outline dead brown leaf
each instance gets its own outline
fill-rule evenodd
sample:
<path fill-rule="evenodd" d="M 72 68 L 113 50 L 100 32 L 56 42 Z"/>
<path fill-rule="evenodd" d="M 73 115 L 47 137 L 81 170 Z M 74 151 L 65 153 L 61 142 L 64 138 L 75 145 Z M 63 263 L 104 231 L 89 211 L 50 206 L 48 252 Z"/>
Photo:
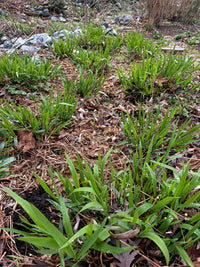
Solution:
<path fill-rule="evenodd" d="M 112 234 L 114 233 L 110 232 L 111 237 L 113 237 L 115 239 L 127 239 L 132 238 L 137 235 L 140 231 L 140 227 L 138 226 L 137 225 L 135 229 L 132 229 L 126 232 L 117 234 Z"/>
<path fill-rule="evenodd" d="M 125 113 L 127 112 L 123 106 L 119 105 L 119 106 L 112 109 L 113 110 L 117 110 L 121 111 Z"/>
<path fill-rule="evenodd" d="M 158 75 L 157 78 L 154 79 L 155 84 L 160 85 L 158 86 L 163 86 L 164 83 L 168 83 L 169 81 L 167 77 L 163 77 L 162 79 L 161 75 Z"/>
<path fill-rule="evenodd" d="M 132 266 L 132 263 L 135 259 L 139 252 L 139 250 L 134 250 L 136 251 L 130 250 L 132 251 L 128 251 L 120 254 L 113 254 L 113 256 L 119 261 L 114 263 L 116 264 L 116 265 L 120 267 L 128 267 Z M 124 247 L 126 246 L 122 244 L 122 247 Z"/>
<path fill-rule="evenodd" d="M 35 148 L 35 141 L 33 137 L 33 133 L 26 130 L 19 130 L 18 133 L 18 149 L 22 149 L 22 152 L 25 153 L 29 150 Z"/>

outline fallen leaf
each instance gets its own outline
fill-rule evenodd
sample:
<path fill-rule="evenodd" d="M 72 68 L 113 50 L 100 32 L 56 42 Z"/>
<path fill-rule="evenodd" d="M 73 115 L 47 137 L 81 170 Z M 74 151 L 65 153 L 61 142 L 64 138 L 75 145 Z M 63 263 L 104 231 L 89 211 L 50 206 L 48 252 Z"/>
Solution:
<path fill-rule="evenodd" d="M 113 110 L 119 110 L 125 113 L 127 112 L 123 106 L 119 105 L 119 106 L 112 109 Z"/>
<path fill-rule="evenodd" d="M 169 79 L 167 77 L 163 77 L 162 79 L 161 75 L 158 75 L 157 78 L 154 79 L 155 84 L 158 84 L 159 86 L 163 86 L 163 84 L 169 82 Z"/>
<path fill-rule="evenodd" d="M 128 251 L 123 253 L 117 254 L 113 254 L 113 256 L 120 262 L 115 262 L 116 265 L 120 267 L 128 267 L 132 266 L 132 262 L 134 261 L 136 256 L 138 255 L 139 251 L 140 250 L 134 250 L 136 251 L 131 250 L 133 251 Z M 124 245 L 123 246 L 124 248 Z"/>
<path fill-rule="evenodd" d="M 137 225 L 135 229 L 132 229 L 126 232 L 117 234 L 112 234 L 114 233 L 110 232 L 111 237 L 113 237 L 115 239 L 127 239 L 135 237 L 140 231 L 140 227 L 138 226 Z"/>
<path fill-rule="evenodd" d="M 25 130 L 19 130 L 18 133 L 18 149 L 22 149 L 23 153 L 25 153 L 29 150 L 35 148 L 35 141 L 33 137 L 33 133 Z"/>

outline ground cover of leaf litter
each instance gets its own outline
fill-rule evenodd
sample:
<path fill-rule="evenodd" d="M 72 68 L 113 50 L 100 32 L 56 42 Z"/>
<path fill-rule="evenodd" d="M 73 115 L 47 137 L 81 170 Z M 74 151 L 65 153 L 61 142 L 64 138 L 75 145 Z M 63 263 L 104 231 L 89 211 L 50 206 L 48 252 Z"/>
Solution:
<path fill-rule="evenodd" d="M 46 135 L 45 141 L 35 140 L 31 132 L 19 131 L 17 137 L 18 143 L 11 148 L 10 155 L 15 157 L 16 161 L 11 165 L 8 177 L 0 178 L 1 189 L 0 214 L 1 227 L 11 227 L 20 229 L 20 224 L 19 214 L 26 217 L 26 213 L 2 190 L 2 186 L 7 186 L 24 198 L 37 206 L 50 221 L 58 225 L 60 214 L 47 202 L 48 196 L 39 185 L 33 173 L 35 172 L 52 188 L 51 180 L 49 176 L 49 165 L 54 170 L 59 170 L 61 175 L 70 177 L 71 173 L 65 158 L 65 152 L 73 162 L 77 162 L 77 154 L 91 166 L 97 161 L 99 153 L 102 157 L 112 148 L 111 156 L 113 167 L 118 171 L 123 170 L 128 161 L 130 147 L 126 145 L 118 145 L 127 139 L 115 114 L 128 113 L 138 116 L 139 104 L 151 108 L 153 103 L 161 103 L 163 116 L 168 107 L 181 103 L 180 108 L 186 112 L 180 112 L 179 119 L 180 126 L 186 120 L 187 116 L 192 119 L 188 128 L 199 123 L 200 115 L 199 92 L 195 91 L 186 98 L 184 92 L 167 87 L 158 98 L 147 98 L 142 101 L 134 97 L 127 97 L 121 89 L 121 84 L 118 78 L 117 67 L 123 68 L 124 72 L 129 72 L 130 62 L 119 55 L 111 60 L 112 67 L 105 82 L 96 98 L 84 99 L 79 99 L 72 123 L 66 128 L 53 135 Z M 38 255 L 31 246 L 17 240 L 16 236 L 9 236 L 8 232 L 1 230 L 0 235 L 0 266 L 17 266 L 16 260 L 7 256 L 10 255 L 16 258 L 20 266 L 59 266 L 59 258 L 55 255 Z M 84 260 L 80 262 L 78 266 L 131 266 L 131 262 L 135 259 L 135 255 L 128 252 L 120 256 L 101 254 L 97 252 L 91 252 Z M 156 253 L 158 249 L 152 242 L 145 240 L 141 246 L 141 254 L 137 256 L 137 266 L 164 266 L 157 259 Z M 190 167 L 191 171 L 199 171 L 200 147 L 196 144 L 192 144 L 184 151 L 182 159 L 175 161 L 173 166 L 179 171 L 182 167 L 183 161 L 191 160 Z M 180 24 L 173 26 L 168 23 L 161 26 L 159 30 L 166 38 L 170 38 L 179 32 L 182 27 L 194 32 L 198 30 L 194 25 Z M 27 106 L 34 110 L 36 104 L 36 100 L 30 100 L 25 96 L 11 96 L 0 87 L 0 99 L 12 97 L 16 103 Z M 52 64 L 57 65 L 62 61 L 62 68 L 68 78 L 74 77 L 77 73 L 76 64 L 66 58 L 61 60 L 54 59 Z M 200 254 L 199 244 L 197 241 L 187 252 L 198 267 L 200 265 L 197 259 Z M 26 1 L 17 1 L 18 6 L 7 3 L 0 3 L 0 6 L 4 6 L 14 14 L 24 7 Z M 199 44 L 193 50 L 181 41 L 180 46 L 186 47 L 189 54 L 198 59 Z M 118 31 L 124 32 L 134 28 L 144 31 L 144 22 L 139 22 Z M 64 88 L 59 78 L 55 78 L 53 82 L 54 90 L 62 92 Z M 51 57 L 51 52 L 45 49 L 40 53 L 40 57 Z M 196 209 L 186 210 L 189 218 L 195 215 Z M 54 179 L 60 192 L 64 191 L 59 180 Z M 115 195 L 111 194 L 112 209 L 115 209 Z M 177 257 L 172 266 L 183 266 Z M 109 175 L 110 170 L 108 162 L 106 169 L 105 181 Z M 88 222 L 92 219 L 82 216 L 81 220 Z M 4 30 L 10 31 L 9 26 L 4 24 Z M 195 78 L 199 83 L 199 70 Z M 152 37 L 152 33 L 146 32 L 147 36 Z M 42 32 L 42 28 L 38 27 L 38 32 Z M 23 89 L 28 93 L 28 89 L 24 87 Z M 124 260 L 125 264 L 118 265 Z M 40 92 L 35 93 L 40 97 Z M 128 257 L 130 262 L 125 262 Z"/>

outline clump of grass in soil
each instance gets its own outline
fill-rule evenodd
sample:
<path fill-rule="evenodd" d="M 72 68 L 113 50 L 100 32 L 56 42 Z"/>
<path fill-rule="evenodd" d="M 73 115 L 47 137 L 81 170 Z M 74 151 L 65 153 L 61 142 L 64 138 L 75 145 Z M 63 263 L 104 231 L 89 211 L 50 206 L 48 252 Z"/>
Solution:
<path fill-rule="evenodd" d="M 35 61 L 35 57 L 33 58 L 29 55 L 28 57 L 25 53 L 25 55 L 20 57 L 17 53 L 14 54 L 10 56 L 6 55 L 4 55 L 0 60 L 0 81 L 1 83 L 5 83 L 8 77 L 11 83 L 25 85 L 29 87 L 32 85 L 36 85 L 40 82 L 46 82 L 50 79 L 53 80 L 60 72 L 61 65 L 54 66 L 53 68 L 52 63 L 52 62 L 45 58 L 43 63 L 42 59 L 37 65 Z"/>

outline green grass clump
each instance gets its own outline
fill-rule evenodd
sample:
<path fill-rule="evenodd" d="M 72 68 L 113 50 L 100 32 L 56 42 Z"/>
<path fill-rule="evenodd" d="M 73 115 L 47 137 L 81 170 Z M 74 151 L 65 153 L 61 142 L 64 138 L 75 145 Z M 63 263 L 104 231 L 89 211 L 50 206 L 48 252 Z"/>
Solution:
<path fill-rule="evenodd" d="M 198 85 L 194 85 L 192 81 L 193 77 L 192 76 L 198 69 L 200 65 L 194 66 L 195 59 L 189 58 L 185 56 L 174 55 L 173 52 L 168 56 L 166 55 L 157 55 L 157 57 L 147 57 L 143 56 L 141 63 L 136 63 L 131 66 L 131 71 L 128 78 L 120 69 L 118 73 L 119 78 L 126 94 L 133 95 L 137 92 L 141 98 L 147 95 L 157 94 L 170 85 L 172 87 L 188 89 L 193 90 L 198 87 Z"/>
<path fill-rule="evenodd" d="M 68 58 L 73 58 L 73 54 L 75 53 L 74 49 L 75 51 L 77 48 L 77 40 L 74 38 L 69 37 L 71 36 L 66 35 L 66 40 L 62 40 L 60 37 L 58 40 L 53 40 L 53 49 L 51 46 L 51 49 L 54 55 L 62 59 L 63 58 L 70 57 Z"/>
<path fill-rule="evenodd" d="M 177 108 L 169 109 L 166 112 L 165 117 L 161 116 L 162 111 L 159 105 L 156 110 L 154 108 L 151 112 L 147 109 L 140 108 L 139 111 L 138 117 L 131 117 L 127 112 L 126 116 L 122 113 L 122 119 L 118 118 L 121 122 L 122 128 L 127 138 L 125 144 L 129 145 L 130 154 L 132 158 L 131 161 L 131 168 L 133 172 L 132 177 L 134 182 L 142 188 L 145 192 L 147 191 L 151 194 L 157 194 L 156 187 L 152 188 L 152 180 L 149 180 L 149 170 L 146 165 L 153 169 L 155 181 L 160 175 L 161 168 L 158 168 L 156 164 L 152 163 L 152 159 L 163 164 L 168 164 L 182 153 L 187 146 L 197 141 L 198 137 L 196 134 L 200 128 L 200 124 L 197 125 L 189 130 L 186 130 L 190 122 L 190 120 L 185 121 L 180 127 L 179 121 L 176 117 Z"/>
<path fill-rule="evenodd" d="M 89 25 L 88 25 L 86 29 L 81 36 L 79 36 L 77 40 L 78 40 L 78 45 L 84 49 L 95 49 L 99 46 L 101 46 L 105 39 L 105 33 L 101 27 L 91 24 Z"/>
<path fill-rule="evenodd" d="M 153 55 L 158 53 L 159 50 L 160 52 L 160 46 L 156 45 L 155 42 L 151 41 L 147 38 L 145 38 L 145 35 L 137 31 L 135 32 L 131 32 L 127 34 L 126 39 L 126 44 L 128 55 L 132 57 L 137 58 L 146 55 L 154 56 Z"/>
<path fill-rule="evenodd" d="M 50 79 L 54 79 L 60 72 L 61 65 L 59 65 L 52 67 L 52 61 L 50 61 L 46 59 L 37 64 L 35 63 L 35 59 L 30 56 L 25 55 L 21 57 L 17 55 L 17 53 L 14 54 L 10 56 L 6 55 L 4 55 L 0 60 L 0 77 L 1 83 L 5 82 L 6 81 L 6 77 L 13 83 L 15 83 L 28 86 L 29 87 L 32 85 L 38 84 L 38 82 L 45 82 Z"/>
<path fill-rule="evenodd" d="M 156 109 L 152 109 L 150 112 L 149 109 L 140 107 L 138 117 L 131 117 L 127 112 L 126 117 L 122 112 L 122 128 L 128 139 L 128 143 L 135 147 L 141 147 L 143 151 L 148 151 L 151 145 L 152 152 L 159 151 L 160 154 L 162 154 L 162 147 L 170 146 L 163 153 L 165 154 L 165 158 L 169 155 L 166 151 L 171 152 L 174 148 L 176 153 L 177 152 L 184 149 L 189 143 L 194 142 L 194 137 L 196 133 L 200 127 L 200 125 L 197 125 L 193 128 L 187 131 L 185 129 L 191 120 L 185 121 L 183 125 L 178 127 L 179 120 L 176 117 L 177 108 L 168 109 L 164 117 L 161 114 L 161 108 L 159 105 Z M 157 122 L 160 121 L 160 123 Z"/>
<path fill-rule="evenodd" d="M 42 103 L 36 108 L 37 112 L 34 112 L 27 107 L 24 107 L 20 105 L 15 105 L 13 101 L 7 102 L 6 100 L 4 106 L 0 107 L 0 127 L 9 134 L 14 137 L 16 136 L 16 131 L 25 129 L 32 132 L 36 135 L 41 133 L 45 135 L 47 133 L 52 134 L 58 131 L 64 127 L 70 124 L 77 102 L 77 100 L 75 101 L 76 94 L 72 94 L 65 90 L 64 94 L 57 93 L 57 98 L 53 99 L 52 93 L 48 99 L 46 96 L 42 96 Z"/>
<path fill-rule="evenodd" d="M 90 50 L 86 50 L 80 49 L 74 54 L 74 58 L 78 65 L 86 70 L 90 70 L 95 73 L 97 71 L 100 73 L 109 71 L 111 66 L 110 63 L 110 55 L 109 50 L 104 50 L 100 48 L 100 49 L 96 51 Z"/>
<path fill-rule="evenodd" d="M 67 78 L 63 77 L 62 76 L 62 81 L 66 89 L 68 89 L 70 88 L 75 91 L 82 97 L 86 99 L 93 97 L 97 95 L 101 87 L 104 83 L 107 76 L 103 75 L 105 74 L 103 72 L 99 77 L 98 75 L 98 71 L 95 72 L 97 73 L 93 73 L 91 70 L 89 73 L 84 74 L 83 70 L 80 67 L 79 72 L 79 78 L 76 78 L 75 81 L 69 81 Z"/>

